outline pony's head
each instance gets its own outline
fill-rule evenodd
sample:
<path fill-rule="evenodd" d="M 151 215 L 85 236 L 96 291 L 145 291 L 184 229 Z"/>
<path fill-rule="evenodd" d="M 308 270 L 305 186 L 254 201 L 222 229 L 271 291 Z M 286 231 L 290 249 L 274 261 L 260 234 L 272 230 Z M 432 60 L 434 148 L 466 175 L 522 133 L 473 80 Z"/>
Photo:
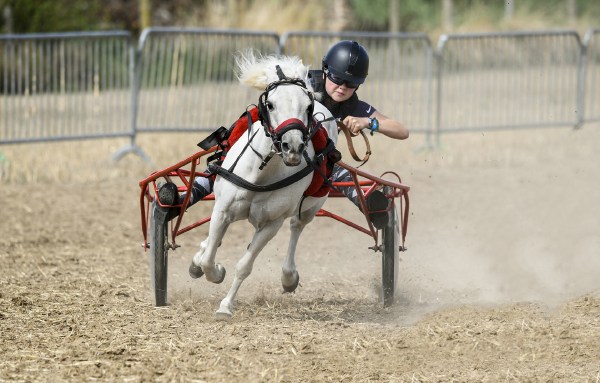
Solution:
<path fill-rule="evenodd" d="M 302 155 L 306 147 L 309 134 L 309 128 L 313 123 L 313 116 L 314 100 L 311 87 L 307 85 L 308 69 L 298 57 L 282 56 L 273 55 L 265 56 L 258 55 L 251 51 L 236 56 L 237 76 L 241 83 L 264 91 L 260 96 L 258 105 L 260 118 L 266 132 L 273 140 L 275 146 L 282 156 L 284 163 L 289 166 L 295 166 L 301 163 Z"/>

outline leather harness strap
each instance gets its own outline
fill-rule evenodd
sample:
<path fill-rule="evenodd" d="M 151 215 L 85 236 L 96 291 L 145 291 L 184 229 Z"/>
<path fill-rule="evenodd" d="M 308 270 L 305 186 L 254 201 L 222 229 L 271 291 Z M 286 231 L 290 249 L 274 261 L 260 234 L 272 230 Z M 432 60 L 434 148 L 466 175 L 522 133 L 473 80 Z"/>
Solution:
<path fill-rule="evenodd" d="M 323 179 L 323 182 L 331 186 L 327 176 L 323 174 L 320 168 L 326 158 L 330 158 L 329 154 L 336 149 L 332 141 L 328 139 L 325 147 L 321 150 L 315 153 L 315 158 L 311 161 L 305 151 L 303 154 L 308 166 L 295 173 L 283 179 L 267 185 L 259 185 L 251 183 L 239 176 L 233 173 L 232 169 L 226 169 L 215 163 L 208 164 L 208 172 L 211 174 L 217 174 L 228 181 L 245 189 L 256 192 L 264 192 L 278 190 L 294 183 L 305 177 L 315 171 L 319 173 Z"/>
<path fill-rule="evenodd" d="M 274 183 L 266 185 L 257 185 L 247 181 L 230 171 L 216 164 L 211 164 L 207 167 L 210 173 L 217 174 L 228 181 L 245 189 L 256 192 L 264 192 L 278 190 L 294 183 L 313 172 L 314 168 L 309 164 L 300 171 Z"/>
<path fill-rule="evenodd" d="M 366 147 L 366 151 L 365 156 L 361 159 L 357 154 L 352 143 L 352 139 L 355 135 L 352 134 L 348 128 L 343 122 L 337 120 L 338 131 L 342 131 L 345 135 L 349 151 L 354 160 L 362 162 L 360 166 L 364 165 L 368 161 L 371 154 L 371 150 L 369 141 L 366 135 L 363 130 L 360 130 L 360 134 L 361 134 L 365 142 Z"/>

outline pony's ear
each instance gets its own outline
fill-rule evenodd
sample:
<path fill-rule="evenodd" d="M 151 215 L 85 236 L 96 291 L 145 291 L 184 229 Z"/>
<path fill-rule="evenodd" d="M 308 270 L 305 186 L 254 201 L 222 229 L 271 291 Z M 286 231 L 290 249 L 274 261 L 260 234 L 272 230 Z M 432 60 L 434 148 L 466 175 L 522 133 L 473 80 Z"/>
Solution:
<path fill-rule="evenodd" d="M 324 95 L 325 90 L 324 89 L 324 83 L 321 78 L 322 72 L 317 70 L 313 71 L 309 70 L 309 67 L 306 66 L 307 72 L 304 82 L 305 81 L 308 90 L 313 93 L 314 99 L 317 101 L 322 102 Z M 319 76 L 316 78 L 313 76 Z"/>

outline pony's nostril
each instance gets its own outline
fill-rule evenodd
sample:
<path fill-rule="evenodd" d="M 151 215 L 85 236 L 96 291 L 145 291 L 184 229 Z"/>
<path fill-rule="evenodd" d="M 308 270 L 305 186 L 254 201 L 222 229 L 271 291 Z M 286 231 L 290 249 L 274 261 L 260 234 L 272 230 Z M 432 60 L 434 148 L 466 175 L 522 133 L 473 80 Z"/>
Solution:
<path fill-rule="evenodd" d="M 289 149 L 289 144 L 284 142 L 283 144 L 282 142 L 282 150 L 285 152 L 289 152 L 290 148 Z"/>
<path fill-rule="evenodd" d="M 298 148 L 298 152 L 301 153 L 304 151 L 305 144 L 304 146 L 304 144 L 300 144 Z"/>

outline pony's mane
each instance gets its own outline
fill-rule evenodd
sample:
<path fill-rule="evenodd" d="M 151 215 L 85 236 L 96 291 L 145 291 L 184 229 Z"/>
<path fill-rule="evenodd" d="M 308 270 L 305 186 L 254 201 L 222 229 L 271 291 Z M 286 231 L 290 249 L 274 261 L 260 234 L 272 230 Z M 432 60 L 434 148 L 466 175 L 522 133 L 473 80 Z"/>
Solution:
<path fill-rule="evenodd" d="M 240 83 L 253 87 L 262 91 L 272 82 L 279 80 L 276 70 L 276 65 L 279 65 L 284 75 L 290 78 L 298 78 L 304 80 L 309 88 L 310 86 L 308 79 L 308 66 L 305 66 L 300 58 L 295 56 L 273 55 L 269 55 L 265 56 L 252 50 L 238 53 L 235 58 L 236 66 L 236 75 Z"/>

